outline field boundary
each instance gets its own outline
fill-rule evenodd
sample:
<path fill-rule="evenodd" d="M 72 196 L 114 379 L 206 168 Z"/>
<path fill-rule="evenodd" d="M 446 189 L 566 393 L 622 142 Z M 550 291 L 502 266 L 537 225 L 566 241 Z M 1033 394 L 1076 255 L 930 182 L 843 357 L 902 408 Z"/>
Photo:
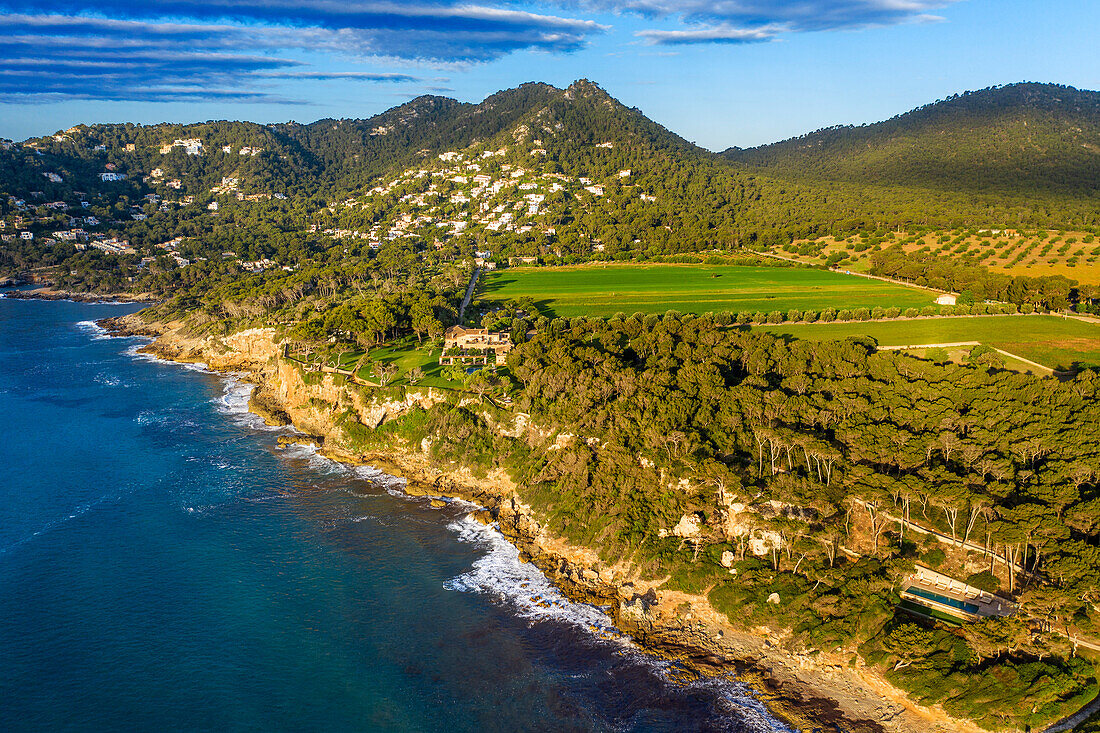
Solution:
<path fill-rule="evenodd" d="M 942 290 L 901 280 L 880 276 L 832 267 L 823 269 L 838 274 L 856 276 L 879 281 L 913 288 L 939 294 L 953 294 L 953 291 Z M 761 255 L 813 269 L 822 269 L 815 265 L 795 258 L 786 257 L 766 252 L 759 252 Z"/>
<path fill-rule="evenodd" d="M 960 342 L 951 342 L 928 344 L 922 344 L 895 346 L 879 346 L 878 350 L 886 351 L 928 348 L 951 348 L 983 345 L 978 341 L 964 341 Z M 991 345 L 988 347 L 1006 357 L 1013 359 L 1052 375 L 1063 375 L 1072 374 L 1069 372 L 1062 372 Z"/>

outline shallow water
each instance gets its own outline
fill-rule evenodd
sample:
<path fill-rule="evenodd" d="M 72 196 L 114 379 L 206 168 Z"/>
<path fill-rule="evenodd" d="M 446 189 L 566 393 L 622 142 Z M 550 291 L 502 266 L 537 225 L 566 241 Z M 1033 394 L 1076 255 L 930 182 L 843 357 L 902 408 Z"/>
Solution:
<path fill-rule="evenodd" d="M 466 518 L 469 505 L 453 501 L 439 511 L 402 493 L 400 481 L 372 469 L 343 467 L 302 446 L 279 447 L 275 430 L 247 412 L 248 384 L 136 354 L 141 339 L 107 339 L 93 321 L 135 307 L 0 299 L 0 467 L 0 730 L 199 730 L 590 731 L 783 730 L 754 698 L 732 680 L 719 679 L 683 686 L 668 682 L 662 665 L 635 649 L 597 608 L 568 601 L 498 533 Z"/>

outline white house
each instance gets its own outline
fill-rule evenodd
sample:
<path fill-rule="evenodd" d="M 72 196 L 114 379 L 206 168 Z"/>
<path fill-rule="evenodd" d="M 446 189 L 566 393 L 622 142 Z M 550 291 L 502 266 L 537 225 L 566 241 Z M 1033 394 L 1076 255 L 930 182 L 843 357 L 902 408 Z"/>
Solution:
<path fill-rule="evenodd" d="M 946 293 L 938 296 L 935 302 L 939 305 L 956 305 L 957 299 L 957 295 L 952 293 Z"/>

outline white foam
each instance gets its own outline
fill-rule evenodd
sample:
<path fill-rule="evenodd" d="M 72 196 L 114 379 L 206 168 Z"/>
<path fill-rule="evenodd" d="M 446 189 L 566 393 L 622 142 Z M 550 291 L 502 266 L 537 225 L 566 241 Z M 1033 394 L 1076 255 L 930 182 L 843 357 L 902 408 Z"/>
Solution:
<path fill-rule="evenodd" d="M 69 521 L 79 518 L 95 507 L 114 498 L 106 495 L 85 504 L 77 506 L 66 515 L 47 523 L 38 530 L 31 533 L 5 547 L 0 548 L 0 555 L 5 554 L 11 550 L 19 547 Z"/>
<path fill-rule="evenodd" d="M 101 372 L 94 377 L 94 381 L 98 384 L 105 386 L 112 387 L 118 386 L 122 384 L 122 382 L 117 376 Z"/>
<path fill-rule="evenodd" d="M 534 565 L 520 561 L 518 548 L 509 542 L 496 528 L 482 524 L 467 515 L 449 525 L 461 541 L 473 544 L 485 550 L 486 554 L 474 562 L 469 571 L 444 583 L 449 590 L 487 594 L 509 607 L 515 614 L 533 624 L 550 621 L 568 624 L 585 632 L 596 643 L 612 645 L 617 653 L 647 667 L 670 685 L 684 686 L 670 674 L 676 665 L 644 652 L 616 627 L 610 617 L 595 605 L 571 601 Z M 792 729 L 775 720 L 750 688 L 739 682 L 731 675 L 704 678 L 690 683 L 685 687 L 708 691 L 720 699 L 725 713 L 737 720 L 738 728 L 759 733 L 795 733 Z"/>
<path fill-rule="evenodd" d="M 78 330 L 88 333 L 93 340 L 103 340 L 112 338 L 108 332 L 96 322 L 92 320 L 80 321 L 75 324 Z"/>
<path fill-rule="evenodd" d="M 473 544 L 485 550 L 486 554 L 474 562 L 469 571 L 446 582 L 445 587 L 455 591 L 484 593 L 495 597 L 513 608 L 519 616 L 533 622 L 552 620 L 567 623 L 598 634 L 602 638 L 614 638 L 625 642 L 626 638 L 614 625 L 611 619 L 596 606 L 570 601 L 536 566 L 520 561 L 518 548 L 512 544 L 496 529 L 466 516 L 448 525 L 461 541 Z"/>
<path fill-rule="evenodd" d="M 790 727 L 775 719 L 752 689 L 737 680 L 731 674 L 700 679 L 684 686 L 690 690 L 708 691 L 718 698 L 726 714 L 736 718 L 739 730 L 746 730 L 755 733 L 797 733 L 796 729 Z"/>
<path fill-rule="evenodd" d="M 298 432 L 291 426 L 268 425 L 263 418 L 249 410 L 249 403 L 256 386 L 242 380 L 243 375 L 236 374 L 224 375 L 225 382 L 222 395 L 211 400 L 218 412 L 229 417 L 233 422 L 257 431 L 290 433 Z"/>
<path fill-rule="evenodd" d="M 132 337 L 140 339 L 138 343 L 133 344 L 122 352 L 136 360 L 165 365 L 169 365 L 204 373 L 214 373 L 205 363 L 197 362 L 193 363 L 185 362 L 180 362 L 164 359 L 152 354 L 138 351 L 142 348 L 152 342 L 152 339 L 145 337 Z"/>

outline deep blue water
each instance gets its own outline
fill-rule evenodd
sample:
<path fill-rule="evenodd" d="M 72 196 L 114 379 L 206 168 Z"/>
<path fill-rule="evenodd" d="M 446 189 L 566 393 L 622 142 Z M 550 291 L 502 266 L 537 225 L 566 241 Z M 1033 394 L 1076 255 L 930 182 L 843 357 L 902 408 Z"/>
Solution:
<path fill-rule="evenodd" d="M 772 730 L 777 726 L 733 681 L 719 679 L 684 687 L 668 682 L 660 666 L 622 640 L 605 640 L 588 629 L 609 623 L 597 609 L 568 602 L 495 533 L 464 518 L 468 507 L 453 503 L 441 511 L 403 495 L 398 481 L 370 470 L 341 467 L 299 446 L 279 447 L 277 430 L 266 429 L 244 410 L 248 387 L 227 378 L 134 355 L 139 339 L 105 339 L 90 322 L 134 307 L 0 300 L 0 731 L 263 731 Z"/>

